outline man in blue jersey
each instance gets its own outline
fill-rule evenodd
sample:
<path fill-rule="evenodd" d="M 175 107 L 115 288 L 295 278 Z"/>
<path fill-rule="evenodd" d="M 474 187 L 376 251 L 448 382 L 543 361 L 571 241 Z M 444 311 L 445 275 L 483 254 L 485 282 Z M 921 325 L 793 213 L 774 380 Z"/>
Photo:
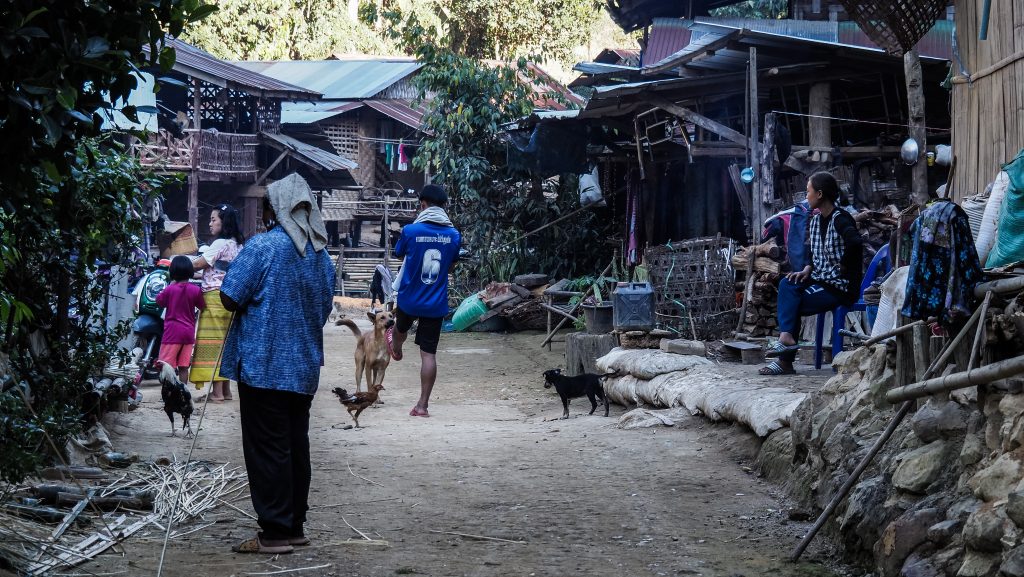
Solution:
<path fill-rule="evenodd" d="M 415 343 L 420 347 L 421 365 L 421 396 L 410 412 L 410 416 L 429 417 L 428 409 L 429 399 L 437 374 L 436 355 L 443 319 L 448 313 L 448 275 L 458 256 L 461 238 L 444 209 L 448 199 L 444 188 L 429 183 L 419 194 L 419 213 L 413 223 L 404 227 L 393 253 L 405 259 L 396 282 L 397 299 L 396 322 L 393 332 L 388 333 L 389 351 L 395 360 L 402 360 L 402 346 L 414 321 L 419 320 Z"/>

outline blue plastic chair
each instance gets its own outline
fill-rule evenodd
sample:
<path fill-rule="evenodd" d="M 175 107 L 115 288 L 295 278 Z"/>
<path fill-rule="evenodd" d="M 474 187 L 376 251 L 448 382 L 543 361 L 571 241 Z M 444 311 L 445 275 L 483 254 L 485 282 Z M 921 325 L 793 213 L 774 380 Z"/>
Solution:
<path fill-rule="evenodd" d="M 848 312 L 865 311 L 867 306 L 863 298 L 864 292 L 878 276 L 884 275 L 891 269 L 891 263 L 889 259 L 889 245 L 885 244 L 878 250 L 868 267 L 860 288 L 860 295 L 856 303 L 850 306 L 840 306 L 832 311 L 833 318 L 831 343 L 833 359 L 843 350 L 843 339 L 839 332 L 845 325 L 845 320 Z M 815 368 L 820 370 L 822 363 L 823 335 L 824 329 L 825 313 L 818 313 L 815 340 Z"/>

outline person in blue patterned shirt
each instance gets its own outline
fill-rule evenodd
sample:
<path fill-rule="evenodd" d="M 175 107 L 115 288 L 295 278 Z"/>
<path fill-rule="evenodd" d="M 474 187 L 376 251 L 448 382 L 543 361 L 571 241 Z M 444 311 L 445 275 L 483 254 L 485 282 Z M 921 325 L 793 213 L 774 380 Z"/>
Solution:
<path fill-rule="evenodd" d="M 310 405 L 319 385 L 320 369 L 324 362 L 323 329 L 331 309 L 335 275 L 326 247 L 328 234 L 306 181 L 293 174 L 269 186 L 263 209 L 268 232 L 253 237 L 233 261 L 220 289 L 223 304 L 235 317 L 225 342 L 221 374 L 238 382 L 243 450 L 252 500 L 261 532 L 233 548 L 236 552 L 277 554 L 293 552 L 293 547 L 310 543 L 304 532 L 311 475 L 308 429 Z"/>

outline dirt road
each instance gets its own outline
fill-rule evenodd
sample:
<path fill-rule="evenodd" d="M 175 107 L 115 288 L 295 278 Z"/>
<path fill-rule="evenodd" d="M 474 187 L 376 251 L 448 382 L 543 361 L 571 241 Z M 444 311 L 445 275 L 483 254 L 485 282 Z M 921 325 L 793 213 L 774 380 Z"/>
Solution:
<path fill-rule="evenodd" d="M 542 388 L 541 371 L 562 364 L 562 352 L 539 349 L 539 335 L 445 334 L 438 354 L 441 372 L 428 419 L 407 416 L 418 394 L 418 353 L 410 347 L 405 361 L 390 365 L 381 408 L 364 411 L 361 430 L 339 428 L 351 423 L 329 389 L 353 384 L 351 355 L 355 342 L 345 327 L 327 327 L 328 359 L 314 404 L 311 430 L 314 476 L 307 532 L 314 545 L 278 559 L 232 554 L 229 546 L 253 534 L 256 522 L 229 508 L 218 509 L 212 526 L 170 542 L 163 574 L 171 576 L 256 575 L 303 567 L 283 575 L 365 576 L 418 575 L 454 576 L 699 575 L 731 577 L 833 575 L 809 554 L 810 561 L 793 566 L 783 560 L 807 526 L 787 521 L 784 502 L 749 470 L 756 441 L 738 428 L 691 418 L 673 428 L 622 430 L 615 425 L 626 408 L 612 405 L 612 417 L 589 416 L 586 398 L 573 402 L 569 420 L 550 420 L 562 414 L 556 393 Z M 107 422 L 117 450 L 138 452 L 143 458 L 187 454 L 188 442 L 167 437 L 167 420 L 159 407 L 159 389 L 150 388 L 143 408 Z M 236 401 L 208 407 L 196 455 L 209 461 L 242 463 Z M 71 573 L 155 575 L 162 534 L 155 530 L 129 540 L 127 556 L 107 554 Z M 387 545 L 361 545 L 359 531 Z M 460 536 L 456 533 L 506 540 L 502 541 Z M 251 513 L 246 499 L 238 507 Z"/>

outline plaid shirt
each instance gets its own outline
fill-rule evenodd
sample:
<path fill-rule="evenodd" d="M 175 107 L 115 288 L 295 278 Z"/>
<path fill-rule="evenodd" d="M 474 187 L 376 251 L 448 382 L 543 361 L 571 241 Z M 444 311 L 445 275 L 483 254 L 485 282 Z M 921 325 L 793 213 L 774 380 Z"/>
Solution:
<path fill-rule="evenodd" d="M 809 237 L 813 265 L 811 275 L 811 279 L 816 282 L 826 284 L 844 292 L 848 292 L 850 281 L 843 275 L 842 259 L 846 249 L 844 239 L 836 232 L 835 221 L 837 215 L 841 209 L 837 208 L 832 213 L 827 222 L 827 228 L 823 237 L 821 229 L 822 217 L 819 213 L 811 217 L 809 225 Z"/>

